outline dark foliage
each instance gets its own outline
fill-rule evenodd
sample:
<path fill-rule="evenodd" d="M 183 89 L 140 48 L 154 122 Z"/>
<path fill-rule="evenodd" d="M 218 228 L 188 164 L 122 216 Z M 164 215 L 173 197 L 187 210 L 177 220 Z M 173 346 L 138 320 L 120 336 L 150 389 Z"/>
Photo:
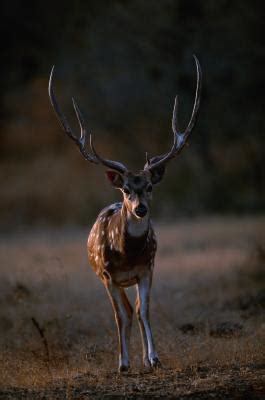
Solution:
<path fill-rule="evenodd" d="M 191 139 L 191 148 L 177 161 L 171 163 L 165 182 L 157 194 L 157 206 L 163 215 L 170 215 L 177 207 L 178 213 L 225 212 L 253 212 L 264 211 L 265 189 L 263 107 L 264 109 L 263 82 L 264 48 L 261 30 L 263 23 L 260 1 L 234 1 L 170 0 L 147 2 L 137 0 L 96 2 L 92 1 L 36 2 L 29 6 L 18 0 L 2 4 L 1 36 L 5 45 L 5 52 L 1 62 L 1 118 L 0 151 L 2 170 L 0 177 L 3 186 L 8 181 L 7 190 L 0 200 L 1 208 L 8 206 L 11 213 L 15 210 L 18 221 L 30 222 L 37 221 L 45 213 L 50 221 L 69 219 L 69 207 L 73 212 L 72 221 L 81 221 L 88 210 L 104 203 L 99 194 L 102 188 L 89 187 L 84 190 L 84 181 L 74 179 L 85 167 L 77 157 L 73 160 L 73 147 L 61 133 L 48 103 L 47 82 L 52 63 L 56 65 L 56 90 L 67 115 L 71 115 L 71 94 L 75 95 L 87 119 L 88 126 L 95 134 L 99 149 L 108 157 L 125 160 L 133 169 L 142 168 L 146 149 L 152 155 L 167 149 L 171 139 L 170 121 L 175 93 L 180 94 L 180 118 L 183 129 L 191 112 L 195 86 L 195 70 L 192 54 L 196 54 L 201 62 L 203 73 L 203 86 L 202 101 L 198 124 Z M 54 175 L 45 165 L 51 165 L 59 159 L 63 169 L 71 163 L 73 171 L 72 187 L 75 194 L 69 191 L 68 205 L 57 219 L 59 203 L 56 198 L 50 207 L 43 198 L 43 193 L 49 191 L 44 179 L 42 188 L 33 193 L 26 185 L 31 179 L 40 182 L 41 177 L 32 178 L 32 169 L 46 170 L 46 178 L 52 186 Z M 84 196 L 84 206 L 70 196 Z M 31 218 L 31 202 L 37 206 Z M 90 172 L 89 179 L 96 179 L 96 173 Z M 69 189 L 62 181 L 62 193 Z M 79 215 L 74 210 L 75 204 L 79 204 Z"/>

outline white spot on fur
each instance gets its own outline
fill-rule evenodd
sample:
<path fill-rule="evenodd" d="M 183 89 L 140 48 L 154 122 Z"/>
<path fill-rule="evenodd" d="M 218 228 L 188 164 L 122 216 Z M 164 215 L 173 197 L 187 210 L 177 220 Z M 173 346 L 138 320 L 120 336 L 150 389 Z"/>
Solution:
<path fill-rule="evenodd" d="M 116 227 L 115 230 L 115 231 L 118 236 L 119 232 L 118 227 Z"/>

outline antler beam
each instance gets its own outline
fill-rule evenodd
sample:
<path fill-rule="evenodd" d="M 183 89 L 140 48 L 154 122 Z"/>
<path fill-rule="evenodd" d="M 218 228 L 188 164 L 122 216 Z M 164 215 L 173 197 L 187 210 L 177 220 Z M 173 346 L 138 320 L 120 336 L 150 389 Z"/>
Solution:
<path fill-rule="evenodd" d="M 160 167 L 164 166 L 169 160 L 173 158 L 180 153 L 183 148 L 187 143 L 187 140 L 191 132 L 195 125 L 198 111 L 200 103 L 201 83 L 201 68 L 197 56 L 193 55 L 196 64 L 197 76 L 197 82 L 196 91 L 193 109 L 191 117 L 187 127 L 183 133 L 181 133 L 178 124 L 178 96 L 176 96 L 175 101 L 172 120 L 172 128 L 174 136 L 174 140 L 171 149 L 168 153 L 158 156 L 156 156 L 149 160 L 145 165 L 144 169 L 151 171 Z"/>
<path fill-rule="evenodd" d="M 92 141 L 92 135 L 90 135 L 90 146 L 94 156 L 98 162 L 107 167 L 117 171 L 123 174 L 128 171 L 127 167 L 123 164 L 121 162 L 115 161 L 110 160 L 102 158 L 96 151 Z"/>
<path fill-rule="evenodd" d="M 75 142 L 84 158 L 89 161 L 96 164 L 102 164 L 108 167 L 121 173 L 127 172 L 128 170 L 122 163 L 115 161 L 108 160 L 101 157 L 96 151 L 93 145 L 92 141 L 92 137 L 90 134 L 90 146 L 93 154 L 89 153 L 86 149 L 86 140 L 87 132 L 86 132 L 84 119 L 78 106 L 73 97 L 72 99 L 73 105 L 80 127 L 81 133 L 79 140 L 74 134 L 65 116 L 61 110 L 58 103 L 54 93 L 53 87 L 54 67 L 53 65 L 51 72 L 49 82 L 48 91 L 51 103 L 60 122 L 64 130 L 69 137 Z"/>

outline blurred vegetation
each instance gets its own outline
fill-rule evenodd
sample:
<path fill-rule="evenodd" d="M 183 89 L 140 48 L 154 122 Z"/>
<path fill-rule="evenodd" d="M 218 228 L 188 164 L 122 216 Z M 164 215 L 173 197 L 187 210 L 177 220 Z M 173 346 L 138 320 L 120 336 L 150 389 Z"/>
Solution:
<path fill-rule="evenodd" d="M 67 1 L 63 3 L 47 0 L 26 6 L 22 1 L 14 0 L 2 4 L 1 35 L 5 42 L 5 52 L 1 62 L 0 179 L 2 188 L 0 198 L 0 220 L 2 228 L 14 228 L 22 224 L 36 224 L 89 223 L 99 209 L 119 196 L 104 181 L 103 170 L 84 161 L 73 143 L 62 132 L 49 103 L 47 92 L 48 78 L 52 64 L 56 64 L 55 79 L 57 96 L 73 127 L 79 133 L 71 105 L 71 95 L 76 98 L 86 118 L 88 130 L 92 130 L 97 148 L 106 157 L 123 161 L 134 171 L 143 167 L 145 150 L 152 156 L 167 150 L 172 140 L 171 118 L 175 93 L 180 95 L 180 119 L 183 129 L 187 123 L 192 109 L 196 80 L 196 74 L 192 53 L 196 54 L 201 62 L 203 77 L 202 100 L 198 123 L 190 140 L 190 147 L 184 151 L 179 159 L 171 162 L 164 180 L 155 193 L 154 206 L 156 215 L 162 218 L 205 213 L 250 213 L 264 211 L 265 187 L 264 150 L 265 146 L 263 118 L 264 107 L 263 82 L 264 48 L 262 31 L 263 21 L 259 2 L 255 1 L 202 0 L 126 1 Z"/>

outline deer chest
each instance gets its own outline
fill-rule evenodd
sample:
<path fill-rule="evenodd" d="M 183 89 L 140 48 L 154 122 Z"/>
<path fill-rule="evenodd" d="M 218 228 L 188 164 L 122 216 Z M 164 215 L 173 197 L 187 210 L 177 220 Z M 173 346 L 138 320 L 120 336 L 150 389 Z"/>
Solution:
<path fill-rule="evenodd" d="M 88 255 L 90 264 L 96 273 L 102 278 L 105 271 L 111 278 L 121 284 L 123 282 L 132 282 L 145 271 L 153 267 L 157 245 L 153 229 L 150 224 L 148 231 L 139 237 L 134 237 L 129 235 L 124 228 L 116 223 L 111 226 L 109 224 L 105 225 L 108 219 L 105 215 L 93 227 L 89 236 L 88 243 Z"/>

